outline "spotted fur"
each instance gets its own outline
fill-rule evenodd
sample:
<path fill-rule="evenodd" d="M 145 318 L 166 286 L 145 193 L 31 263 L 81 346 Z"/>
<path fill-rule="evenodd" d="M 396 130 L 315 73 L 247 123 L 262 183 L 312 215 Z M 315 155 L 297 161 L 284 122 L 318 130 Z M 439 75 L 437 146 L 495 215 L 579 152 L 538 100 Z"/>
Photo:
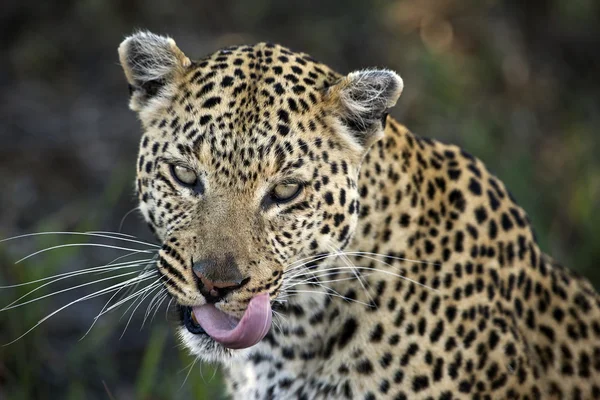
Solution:
<path fill-rule="evenodd" d="M 402 80 L 390 70 L 365 70 L 342 76 L 307 55 L 268 43 L 224 49 L 197 61 L 190 61 L 169 38 L 140 32 L 125 40 L 118 52 L 132 91 L 131 107 L 138 112 L 143 129 L 137 168 L 137 191 L 143 216 L 163 244 L 157 266 L 171 295 L 180 305 L 191 306 L 205 303 L 192 270 L 193 260 L 209 257 L 226 258 L 249 281 L 216 304 L 221 310 L 240 317 L 253 295 L 269 292 L 276 314 L 271 331 L 261 343 L 246 350 L 227 350 L 205 335 L 195 335 L 179 326 L 179 336 L 192 353 L 205 360 L 224 362 L 230 394 L 237 399 L 600 399 L 600 298 L 588 282 L 565 269 L 539 249 L 527 215 L 481 161 L 457 147 L 417 136 L 385 114 L 402 92 Z M 270 189 L 282 181 L 302 182 L 302 194 L 287 204 L 268 203 Z M 179 186 L 169 168 L 175 163 L 197 172 L 198 184 L 192 188 Z"/>

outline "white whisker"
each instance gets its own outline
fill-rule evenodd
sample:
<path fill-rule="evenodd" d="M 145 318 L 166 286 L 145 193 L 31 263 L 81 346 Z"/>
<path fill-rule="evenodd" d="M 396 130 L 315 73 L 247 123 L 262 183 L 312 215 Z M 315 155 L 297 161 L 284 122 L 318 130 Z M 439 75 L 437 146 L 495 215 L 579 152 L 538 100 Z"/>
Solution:
<path fill-rule="evenodd" d="M 147 272 L 142 270 L 137 277 L 133 278 L 134 282 L 131 282 L 131 285 L 125 285 L 119 288 L 108 300 L 100 311 L 96 316 L 90 325 L 90 326 L 86 332 L 79 340 L 83 340 L 91 331 L 100 317 L 104 312 L 111 302 L 122 290 L 127 288 L 131 288 L 132 286 L 137 287 L 141 281 L 146 279 L 138 279 L 140 280 L 135 279 L 140 277 Z M 148 276 L 155 276 L 151 272 Z"/>
<path fill-rule="evenodd" d="M 135 266 L 150 262 L 153 259 L 144 259 L 142 260 L 136 260 L 113 264 L 111 267 L 107 267 L 112 264 L 111 263 L 100 266 L 92 267 L 81 270 L 77 270 L 58 274 L 51 276 L 38 279 L 18 284 L 8 285 L 4 286 L 0 286 L 0 289 L 6 289 L 20 287 L 53 279 L 57 280 L 52 282 L 45 284 L 48 285 L 62 279 L 68 278 L 79 275 L 83 275 L 89 273 L 93 273 L 98 271 L 102 271 L 105 269 L 109 269 L 114 267 L 127 266 L 135 267 Z M 36 290 L 46 285 L 42 285 L 35 289 Z"/>
<path fill-rule="evenodd" d="M 180 387 L 179 390 L 181 390 L 184 386 L 192 370 L 199 358 L 200 357 L 195 357 L 193 361 L 190 366 L 185 378 Z M 202 372 L 201 370 L 201 374 L 202 376 Z M 180 372 L 182 372 L 181 370 Z"/>
<path fill-rule="evenodd" d="M 150 284 L 136 292 L 120 300 L 116 303 L 112 305 L 105 310 L 98 314 L 94 319 L 99 319 L 102 315 L 106 314 L 119 307 L 123 304 L 134 298 L 138 296 L 146 290 L 148 290 L 160 280 L 160 277 Z M 153 271 L 147 275 L 142 279 L 136 279 L 136 281 L 131 283 L 139 284 L 142 280 L 146 280 L 148 278 L 156 278 L 157 273 Z M 131 308 L 127 308 L 123 314 L 121 318 L 123 318 L 124 314 Z"/>
<path fill-rule="evenodd" d="M 285 291 L 288 293 L 308 293 L 321 294 L 336 297 L 338 297 L 344 300 L 354 302 L 370 307 L 372 305 L 358 300 L 349 298 L 338 294 L 334 294 L 327 291 L 323 291 L 301 290 L 294 289 L 292 290 Z M 284 294 L 283 298 L 287 297 Z"/>
<path fill-rule="evenodd" d="M 122 247 L 104 244 L 84 243 L 77 243 L 75 244 L 67 244 L 54 246 L 44 249 L 35 252 L 15 262 L 15 264 L 19 264 L 23 261 L 42 253 L 56 249 L 70 247 L 92 247 L 109 248 L 117 250 L 129 251 L 137 253 L 147 253 L 152 254 L 156 253 L 156 250 L 141 250 Z"/>
<path fill-rule="evenodd" d="M 340 252 L 340 250 L 332 246 L 329 247 L 336 252 L 336 254 L 340 255 L 342 259 L 342 260 L 349 268 L 350 266 L 353 273 L 356 277 L 368 298 L 371 303 L 375 304 L 372 297 L 360 275 L 355 267 L 355 265 L 347 258 L 349 257 L 342 255 L 344 254 Z"/>
<path fill-rule="evenodd" d="M 28 237 L 50 235 L 59 235 L 82 236 L 86 236 L 106 238 L 113 240 L 117 240 L 140 244 L 157 248 L 161 246 L 154 244 L 133 239 L 134 237 L 128 234 L 127 237 L 120 237 L 112 236 L 106 232 L 101 231 L 79 232 L 56 231 L 54 232 L 41 232 L 25 234 L 12 237 L 0 240 L 0 243 L 14 240 Z"/>
<path fill-rule="evenodd" d="M 152 316 L 150 322 L 153 322 L 156 316 L 158 311 L 168 296 L 166 289 L 165 288 L 164 294 L 161 296 L 157 306 L 155 308 Z"/>
<path fill-rule="evenodd" d="M 138 273 L 138 271 L 129 272 L 96 280 L 91 282 L 87 282 L 82 284 L 71 287 L 53 292 L 18 304 L 11 303 L 11 305 L 5 307 L 0 310 L 0 312 L 5 311 L 23 306 L 58 294 L 67 292 L 72 290 L 91 285 L 110 280 Z"/>
<path fill-rule="evenodd" d="M 123 217 L 120 222 L 118 230 L 120 232 L 122 229 L 124 223 L 127 217 L 133 212 L 139 209 L 139 206 L 136 206 L 127 212 Z"/>
<path fill-rule="evenodd" d="M 140 330 L 144 327 L 145 323 L 152 312 L 153 308 L 159 304 L 158 300 L 162 299 L 162 296 L 167 289 L 164 286 L 153 296 L 148 305 L 141 325 Z"/>
<path fill-rule="evenodd" d="M 133 302 L 123 315 L 125 315 L 131 306 L 137 301 L 138 305 L 133 309 L 122 333 L 119 339 L 120 339 L 124 336 L 129 325 L 134 315 L 137 310 L 148 296 L 157 289 L 158 289 L 162 286 L 160 282 L 156 283 L 157 284 L 152 284 L 144 289 L 143 295 L 137 295 L 142 298 Z"/>
<path fill-rule="evenodd" d="M 375 273 L 381 273 L 397 277 L 401 279 L 405 280 L 414 284 L 439 293 L 439 290 L 428 286 L 421 283 L 412 279 L 399 274 L 394 273 L 386 270 L 373 268 L 353 266 L 354 267 L 333 267 L 321 270 L 319 271 L 327 271 L 340 270 L 353 269 L 369 271 Z"/>
<path fill-rule="evenodd" d="M 174 299 L 172 296 L 166 307 L 165 312 L 165 320 L 168 320 L 168 312 L 171 306 Z"/>
<path fill-rule="evenodd" d="M 116 290 L 122 285 L 127 282 L 122 282 L 87 295 L 74 300 L 54 311 L 39 321 L 32 327 L 24 333 L 12 341 L 3 345 L 3 346 L 7 346 L 14 343 L 22 338 L 32 331 L 47 320 L 58 313 L 71 306 L 80 302 L 103 295 L 112 291 Z"/>
<path fill-rule="evenodd" d="M 87 231 L 86 233 L 98 234 L 102 234 L 119 236 L 131 238 L 136 238 L 136 236 L 120 232 L 106 231 Z"/>

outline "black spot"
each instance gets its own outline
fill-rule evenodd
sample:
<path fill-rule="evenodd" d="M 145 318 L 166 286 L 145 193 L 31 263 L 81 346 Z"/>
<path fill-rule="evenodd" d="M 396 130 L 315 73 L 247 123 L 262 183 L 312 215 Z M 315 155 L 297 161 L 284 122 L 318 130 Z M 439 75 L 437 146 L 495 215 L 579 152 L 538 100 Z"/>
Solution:
<path fill-rule="evenodd" d="M 279 124 L 277 126 L 277 130 L 279 134 L 283 136 L 287 136 L 289 133 L 290 129 L 287 125 Z"/>
<path fill-rule="evenodd" d="M 413 379 L 412 388 L 414 392 L 419 392 L 419 391 L 427 389 L 429 386 L 429 378 L 425 375 L 418 375 Z"/>
<path fill-rule="evenodd" d="M 384 332 L 383 327 L 381 323 L 378 323 L 373 330 L 370 335 L 370 341 L 376 343 L 380 342 L 382 338 Z"/>
<path fill-rule="evenodd" d="M 402 227 L 408 227 L 408 226 L 410 222 L 410 215 L 403 213 L 400 218 L 399 222 Z"/>
<path fill-rule="evenodd" d="M 392 354 L 388 352 L 386 352 L 380 359 L 380 364 L 383 368 L 387 368 L 391 363 L 393 358 Z"/>
<path fill-rule="evenodd" d="M 344 323 L 339 335 L 338 342 L 338 346 L 340 349 L 346 346 L 352 339 L 358 327 L 357 321 L 353 318 L 348 318 Z"/>
<path fill-rule="evenodd" d="M 490 239 L 494 239 L 497 237 L 498 229 L 497 223 L 492 219 L 489 224 L 489 232 L 488 230 L 489 237 Z"/>
<path fill-rule="evenodd" d="M 219 97 L 211 97 L 204 102 L 202 106 L 203 108 L 207 108 L 209 109 L 221 103 L 221 98 Z"/>
<path fill-rule="evenodd" d="M 513 224 L 508 214 L 507 213 L 503 213 L 501 218 L 501 222 L 502 228 L 506 231 L 508 231 L 512 229 L 513 228 Z"/>
<path fill-rule="evenodd" d="M 211 121 L 212 117 L 211 115 L 203 115 L 199 120 L 199 124 L 202 126 L 206 125 L 207 123 Z"/>
<path fill-rule="evenodd" d="M 450 192 L 449 196 L 449 200 L 450 204 L 454 205 L 456 209 L 458 209 L 462 213 L 465 209 L 466 205 L 466 201 L 463 195 L 459 190 L 455 189 Z"/>
<path fill-rule="evenodd" d="M 453 321 L 456 316 L 457 312 L 457 310 L 455 306 L 448 306 L 446 309 L 445 313 L 446 317 L 450 323 Z"/>
<path fill-rule="evenodd" d="M 357 363 L 356 367 L 356 371 L 361 374 L 370 375 L 373 371 L 373 366 L 370 360 L 367 359 L 363 359 Z"/>
<path fill-rule="evenodd" d="M 500 203 L 495 194 L 490 190 L 487 191 L 490 205 L 493 211 L 495 211 L 499 208 L 500 204 Z"/>
<path fill-rule="evenodd" d="M 482 191 L 480 183 L 474 178 L 471 178 L 470 181 L 469 185 L 469 189 L 473 194 L 477 195 L 481 195 Z"/>
<path fill-rule="evenodd" d="M 458 180 L 461 174 L 461 171 L 457 169 L 449 169 L 448 172 L 449 178 L 452 180 Z"/>
<path fill-rule="evenodd" d="M 221 82 L 221 86 L 224 87 L 228 87 L 233 85 L 234 79 L 234 78 L 230 76 L 225 76 Z"/>
<path fill-rule="evenodd" d="M 286 124 L 289 123 L 289 113 L 284 110 L 279 110 L 277 114 L 280 121 Z"/>
<path fill-rule="evenodd" d="M 214 83 L 212 82 L 210 82 L 206 84 L 197 92 L 196 97 L 198 98 L 205 95 L 213 89 L 214 85 Z"/>

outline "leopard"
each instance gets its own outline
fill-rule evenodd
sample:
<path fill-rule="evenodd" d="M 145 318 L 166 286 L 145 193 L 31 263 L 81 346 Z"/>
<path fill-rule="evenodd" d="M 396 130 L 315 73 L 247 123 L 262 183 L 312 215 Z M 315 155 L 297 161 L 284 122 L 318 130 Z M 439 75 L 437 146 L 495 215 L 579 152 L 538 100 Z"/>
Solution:
<path fill-rule="evenodd" d="M 190 59 L 170 37 L 140 30 L 125 38 L 117 50 L 130 92 L 129 105 L 140 121 L 142 133 L 137 164 L 135 189 L 141 214 L 161 245 L 155 267 L 177 310 L 176 335 L 193 357 L 222 366 L 230 399 L 432 399 L 600 399 L 600 296 L 589 281 L 568 270 L 540 249 L 529 218 L 504 185 L 480 160 L 458 146 L 419 136 L 387 114 L 403 92 L 404 82 L 395 71 L 378 68 L 362 69 L 343 75 L 303 53 L 272 43 L 226 47 L 200 59 Z"/>

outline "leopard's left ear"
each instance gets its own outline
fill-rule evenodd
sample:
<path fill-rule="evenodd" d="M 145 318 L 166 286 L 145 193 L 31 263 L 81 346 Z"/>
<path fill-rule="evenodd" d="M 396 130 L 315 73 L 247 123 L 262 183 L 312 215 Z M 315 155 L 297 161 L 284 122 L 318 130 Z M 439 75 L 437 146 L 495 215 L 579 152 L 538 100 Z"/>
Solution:
<path fill-rule="evenodd" d="M 383 137 L 383 132 L 388 109 L 394 106 L 403 89 L 403 82 L 399 75 L 390 70 L 356 70 L 343 78 L 337 83 L 327 89 L 326 98 L 333 105 L 335 114 L 348 132 L 352 141 L 365 149 Z"/>
<path fill-rule="evenodd" d="M 124 40 L 118 48 L 119 58 L 130 87 L 131 96 L 130 107 L 133 111 L 143 112 L 148 106 L 160 104 L 160 99 L 168 96 L 167 92 L 179 75 L 182 75 L 191 64 L 190 59 L 178 48 L 173 39 L 148 32 L 137 32 Z"/>

